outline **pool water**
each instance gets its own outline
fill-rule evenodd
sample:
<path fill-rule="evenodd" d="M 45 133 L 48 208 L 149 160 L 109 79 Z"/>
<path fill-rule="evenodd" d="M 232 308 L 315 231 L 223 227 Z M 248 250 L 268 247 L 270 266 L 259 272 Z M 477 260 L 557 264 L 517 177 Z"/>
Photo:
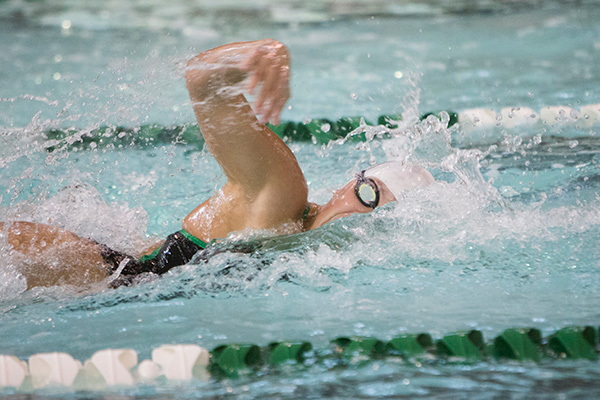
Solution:
<path fill-rule="evenodd" d="M 256 254 L 222 253 L 207 262 L 182 266 L 159 278 L 147 277 L 137 286 L 114 289 L 58 287 L 27 290 L 0 232 L 0 352 L 24 359 L 38 352 L 64 351 L 83 361 L 102 348 L 134 348 L 146 360 L 153 348 L 166 343 L 194 343 L 210 349 L 225 343 L 254 343 L 262 346 L 281 339 L 305 340 L 322 349 L 337 336 L 362 335 L 387 340 L 399 334 L 429 332 L 435 339 L 454 331 L 479 329 L 488 342 L 508 327 L 536 327 L 546 335 L 569 325 L 600 326 L 600 246 L 600 123 L 536 124 L 508 129 L 500 118 L 495 126 L 477 129 L 447 125 L 433 117 L 420 122 L 417 117 L 431 111 L 513 107 L 580 106 L 600 103 L 600 2 L 427 2 L 418 6 L 401 2 L 307 3 L 264 1 L 254 4 L 227 2 L 223 4 L 138 2 L 89 5 L 64 0 L 54 4 L 0 1 L 0 80 L 0 220 L 26 220 L 56 224 L 120 250 L 130 252 L 180 228 L 182 218 L 225 180 L 203 143 L 165 134 L 147 142 L 138 133 L 152 128 L 162 133 L 194 122 L 182 76 L 185 60 L 199 51 L 231 41 L 274 37 L 289 45 L 293 61 L 292 98 L 281 118 L 292 121 L 360 115 L 372 123 L 382 114 L 405 116 L 400 127 L 368 142 L 334 141 L 326 144 L 288 139 L 308 180 L 311 201 L 322 202 L 369 163 L 402 155 L 430 169 L 439 183 L 367 215 L 354 215 L 312 232 L 276 239 L 261 234 L 232 236 L 227 242 L 259 242 Z M 600 393 L 598 362 L 550 359 L 538 364 L 491 361 L 471 364 L 397 362 L 383 359 L 344 368 L 318 363 L 263 370 L 234 379 L 147 384 L 84 394 L 90 397 L 114 394 L 144 397 L 343 398 L 418 397 L 445 398 L 592 398 Z M 77 396 L 82 394 L 56 388 L 35 390 L 36 396 Z M 53 128 L 68 133 L 61 140 L 47 135 Z M 115 127 L 131 128 L 119 134 Z"/>

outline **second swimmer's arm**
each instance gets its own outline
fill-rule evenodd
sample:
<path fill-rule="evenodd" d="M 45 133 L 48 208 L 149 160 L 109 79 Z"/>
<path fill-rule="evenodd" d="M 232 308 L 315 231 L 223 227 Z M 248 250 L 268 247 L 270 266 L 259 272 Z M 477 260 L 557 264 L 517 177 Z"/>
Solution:
<path fill-rule="evenodd" d="M 306 182 L 294 155 L 281 139 L 257 119 L 256 115 L 240 90 L 240 85 L 246 78 L 249 92 L 259 86 L 262 88 L 257 97 L 255 108 L 265 121 L 270 120 L 277 122 L 282 108 L 289 97 L 289 54 L 285 46 L 275 40 L 267 39 L 254 42 L 234 43 L 203 52 L 188 62 L 186 70 L 186 83 L 200 128 L 208 146 L 228 177 L 227 189 L 259 213 L 268 211 L 278 221 L 299 219 L 306 204 L 307 192 Z M 270 201 L 270 210 L 264 209 Z"/>

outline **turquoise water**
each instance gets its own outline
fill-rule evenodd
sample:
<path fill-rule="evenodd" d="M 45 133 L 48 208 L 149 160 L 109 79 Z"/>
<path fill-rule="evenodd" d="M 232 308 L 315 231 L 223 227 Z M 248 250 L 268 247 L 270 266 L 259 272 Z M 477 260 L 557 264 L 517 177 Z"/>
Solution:
<path fill-rule="evenodd" d="M 210 349 L 224 343 L 248 342 L 265 345 L 274 340 L 302 338 L 321 348 L 340 335 L 371 335 L 386 340 L 401 333 L 429 332 L 436 338 L 457 330 L 480 329 L 488 341 L 509 327 L 537 327 L 546 335 L 567 325 L 600 325 L 599 254 L 600 221 L 598 124 L 586 128 L 583 122 L 552 127 L 542 124 L 510 129 L 502 126 L 476 130 L 447 126 L 434 119 L 419 123 L 414 117 L 430 111 L 525 106 L 537 110 L 550 105 L 580 106 L 600 102 L 600 8 L 598 2 L 486 3 L 479 4 L 432 2 L 417 6 L 393 2 L 347 6 L 328 2 L 298 6 L 292 3 L 235 4 L 140 3 L 87 5 L 66 1 L 55 4 L 0 1 L 1 68 L 0 137 L 0 220 L 48 221 L 126 252 L 179 229 L 182 218 L 224 181 L 216 163 L 200 143 L 184 143 L 171 137 L 147 143 L 136 138 L 135 129 L 155 125 L 159 130 L 194 122 L 182 78 L 184 60 L 200 50 L 231 41 L 274 37 L 289 45 L 293 61 L 292 99 L 282 118 L 297 122 L 319 117 L 362 116 L 373 122 L 378 115 L 404 113 L 406 123 L 390 139 L 325 145 L 289 141 L 308 179 L 312 201 L 323 202 L 362 167 L 400 153 L 428 167 L 440 183 L 368 215 L 353 216 L 311 233 L 273 240 L 262 239 L 259 254 L 222 253 L 205 264 L 184 266 L 133 287 L 115 289 L 39 288 L 27 292 L 10 256 L 0 260 L 0 354 L 12 354 L 24 359 L 38 352 L 64 351 L 83 361 L 99 349 L 131 347 L 145 360 L 153 348 L 166 343 L 195 343 Z M 600 371 L 598 362 L 547 360 L 538 365 L 495 361 L 459 366 L 440 362 L 417 364 L 381 360 L 343 369 L 318 363 L 282 369 L 266 369 L 234 380 L 192 381 L 176 387 L 166 383 L 86 393 L 91 397 L 109 394 L 156 397 L 343 398 L 399 397 L 532 398 L 592 397 L 600 391 L 595 379 Z M 109 134 L 77 148 L 69 145 L 97 128 L 121 126 L 134 129 L 117 140 Z M 54 142 L 43 134 L 54 128 L 71 131 L 66 140 Z M 34 394 L 54 396 L 57 389 L 40 389 Z M 222 270 L 233 263 L 241 267 L 225 275 Z M 7 255 L 6 238 L 0 234 L 0 249 Z M 58 394 L 77 396 L 66 388 Z"/>

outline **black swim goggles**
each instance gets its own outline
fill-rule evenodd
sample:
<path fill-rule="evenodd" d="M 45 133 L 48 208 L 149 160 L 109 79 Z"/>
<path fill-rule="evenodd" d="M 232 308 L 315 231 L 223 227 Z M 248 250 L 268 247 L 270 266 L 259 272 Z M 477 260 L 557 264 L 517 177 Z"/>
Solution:
<path fill-rule="evenodd" d="M 364 170 L 359 174 L 357 176 L 357 181 L 355 185 L 355 194 L 359 201 L 365 206 L 373 209 L 377 206 L 379 202 L 380 196 L 379 190 L 377 185 L 373 179 L 364 176 L 365 171 Z"/>

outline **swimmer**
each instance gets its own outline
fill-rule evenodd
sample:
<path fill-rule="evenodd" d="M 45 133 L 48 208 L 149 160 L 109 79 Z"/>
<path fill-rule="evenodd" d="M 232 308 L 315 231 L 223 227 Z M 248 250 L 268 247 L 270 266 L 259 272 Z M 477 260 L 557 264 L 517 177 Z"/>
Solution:
<path fill-rule="evenodd" d="M 323 205 L 309 203 L 307 183 L 294 154 L 280 138 L 263 123 L 271 122 L 278 124 L 281 111 L 289 98 L 290 60 L 288 49 L 276 40 L 267 39 L 251 42 L 232 43 L 203 52 L 188 61 L 185 74 L 186 84 L 197 121 L 206 144 L 228 178 L 225 185 L 212 196 L 189 213 L 183 221 L 181 230 L 171 235 L 160 245 L 134 256 L 120 253 L 90 239 L 80 237 L 61 228 L 29 222 L 0 222 L 0 230 L 6 233 L 11 252 L 24 266 L 20 271 L 27 280 L 28 287 L 64 284 L 79 285 L 103 280 L 119 269 L 122 276 L 133 276 L 145 272 L 161 274 L 176 266 L 187 264 L 195 254 L 203 251 L 212 240 L 223 238 L 233 232 L 247 230 L 271 230 L 277 233 L 285 234 L 316 229 L 330 222 L 355 213 L 367 213 L 401 197 L 402 192 L 426 186 L 434 182 L 432 175 L 423 168 L 400 162 L 384 163 L 361 172 L 357 177 L 335 192 L 329 202 Z M 243 93 L 256 95 L 253 109 Z"/>

